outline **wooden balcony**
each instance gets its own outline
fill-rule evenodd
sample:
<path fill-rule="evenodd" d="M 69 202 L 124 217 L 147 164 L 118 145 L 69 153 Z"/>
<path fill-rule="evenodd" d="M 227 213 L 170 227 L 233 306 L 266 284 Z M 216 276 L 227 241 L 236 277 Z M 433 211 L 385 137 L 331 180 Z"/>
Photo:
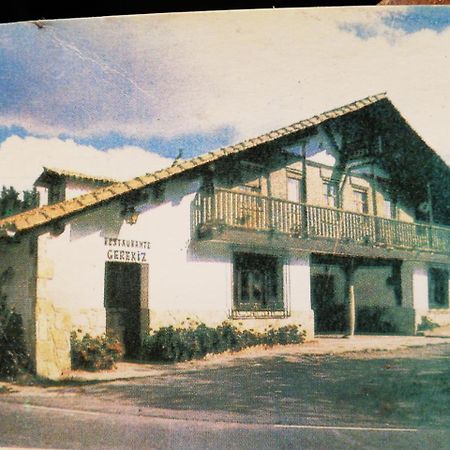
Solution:
<path fill-rule="evenodd" d="M 405 222 L 331 208 L 297 203 L 281 199 L 266 197 L 255 194 L 233 191 L 219 188 L 212 194 L 198 193 L 193 203 L 192 218 L 193 230 L 200 239 L 206 239 L 211 230 L 222 232 L 228 229 L 232 229 L 284 235 L 294 239 L 323 240 L 374 247 L 439 253 L 447 256 L 450 252 L 450 227 Z"/>

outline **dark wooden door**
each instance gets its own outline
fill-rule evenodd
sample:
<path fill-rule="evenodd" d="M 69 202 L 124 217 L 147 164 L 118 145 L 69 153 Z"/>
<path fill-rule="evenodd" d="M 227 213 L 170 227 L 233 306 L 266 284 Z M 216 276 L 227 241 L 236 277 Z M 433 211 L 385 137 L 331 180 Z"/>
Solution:
<path fill-rule="evenodd" d="M 312 308 L 315 314 L 315 330 L 318 332 L 333 332 L 344 331 L 346 322 L 345 311 L 345 305 L 337 300 L 335 296 L 335 279 L 333 275 L 325 274 L 317 274 L 312 276 L 311 296 L 312 304 Z"/>
<path fill-rule="evenodd" d="M 106 311 L 107 333 L 115 336 L 121 341 L 124 346 L 126 356 L 136 356 L 140 345 L 140 317 L 141 275 L 141 267 L 139 264 L 131 263 L 107 262 L 105 268 L 105 305 Z"/>

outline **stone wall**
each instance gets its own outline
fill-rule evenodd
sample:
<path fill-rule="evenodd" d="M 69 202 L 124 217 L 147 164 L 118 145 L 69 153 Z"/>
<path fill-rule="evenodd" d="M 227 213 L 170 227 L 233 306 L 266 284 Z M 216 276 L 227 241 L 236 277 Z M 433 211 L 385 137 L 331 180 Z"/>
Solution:
<path fill-rule="evenodd" d="M 52 302 L 45 298 L 38 297 L 36 308 L 36 373 L 41 376 L 51 379 L 58 379 L 71 369 L 70 352 L 70 332 L 72 327 L 72 323 L 70 313 L 63 308 L 57 308 Z"/>
<path fill-rule="evenodd" d="M 72 323 L 70 311 L 66 308 L 58 304 L 58 299 L 53 298 L 48 288 L 52 281 L 54 276 L 54 267 L 56 262 L 48 256 L 47 247 L 47 239 L 52 239 L 47 233 L 40 236 L 38 240 L 37 252 L 36 297 L 35 319 L 36 327 L 35 368 L 38 375 L 51 379 L 58 379 L 65 373 L 71 369 L 70 348 L 70 334 L 72 330 Z"/>

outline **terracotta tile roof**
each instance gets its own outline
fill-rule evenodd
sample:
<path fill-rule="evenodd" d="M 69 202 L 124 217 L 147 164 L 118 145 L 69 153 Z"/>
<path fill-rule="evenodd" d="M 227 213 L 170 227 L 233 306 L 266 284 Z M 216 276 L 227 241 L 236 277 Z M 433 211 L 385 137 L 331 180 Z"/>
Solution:
<path fill-rule="evenodd" d="M 54 176 L 74 179 L 78 180 L 82 180 L 105 184 L 112 184 L 118 182 L 118 180 L 113 178 L 100 176 L 91 175 L 74 171 L 64 170 L 66 169 L 52 168 L 44 167 L 43 173 L 39 177 L 34 184 L 39 186 L 39 181 L 43 179 L 47 176 Z"/>
<path fill-rule="evenodd" d="M 102 187 L 84 195 L 52 205 L 47 205 L 9 217 L 0 220 L 0 237 L 30 230 L 73 215 L 105 202 L 110 201 L 127 193 L 138 190 L 158 182 L 166 180 L 173 176 L 213 162 L 226 156 L 254 148 L 263 143 L 267 143 L 289 135 L 318 125 L 330 119 L 336 118 L 366 107 L 387 98 L 386 93 L 380 93 L 313 117 L 267 133 L 257 137 L 186 160 L 181 161 L 169 167 L 123 182 L 116 182 L 108 186 Z M 55 169 L 46 169 L 52 170 L 62 176 L 73 176 L 82 178 L 86 175 Z M 89 177 L 93 180 L 100 179 L 97 177 Z"/>

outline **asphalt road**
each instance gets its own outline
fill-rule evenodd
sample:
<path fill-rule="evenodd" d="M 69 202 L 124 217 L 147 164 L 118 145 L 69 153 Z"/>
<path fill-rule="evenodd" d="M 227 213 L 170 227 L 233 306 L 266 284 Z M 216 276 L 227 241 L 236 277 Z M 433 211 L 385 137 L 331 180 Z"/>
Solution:
<path fill-rule="evenodd" d="M 0 396 L 0 445 L 5 447 L 70 448 L 231 449 L 450 449 L 450 344 L 369 355 L 362 353 L 339 356 L 282 356 L 233 361 L 206 367 L 195 367 L 162 375 L 132 380 L 47 388 L 32 388 Z"/>
<path fill-rule="evenodd" d="M 433 430 L 398 428 L 383 428 L 281 425 L 273 424 L 251 424 L 190 420 L 158 418 L 125 414 L 115 414 L 23 405 L 0 402 L 1 438 L 2 446 L 9 447 L 108 449 L 118 448 L 127 449 L 291 449 L 447 449 L 450 436 L 448 432 Z"/>

